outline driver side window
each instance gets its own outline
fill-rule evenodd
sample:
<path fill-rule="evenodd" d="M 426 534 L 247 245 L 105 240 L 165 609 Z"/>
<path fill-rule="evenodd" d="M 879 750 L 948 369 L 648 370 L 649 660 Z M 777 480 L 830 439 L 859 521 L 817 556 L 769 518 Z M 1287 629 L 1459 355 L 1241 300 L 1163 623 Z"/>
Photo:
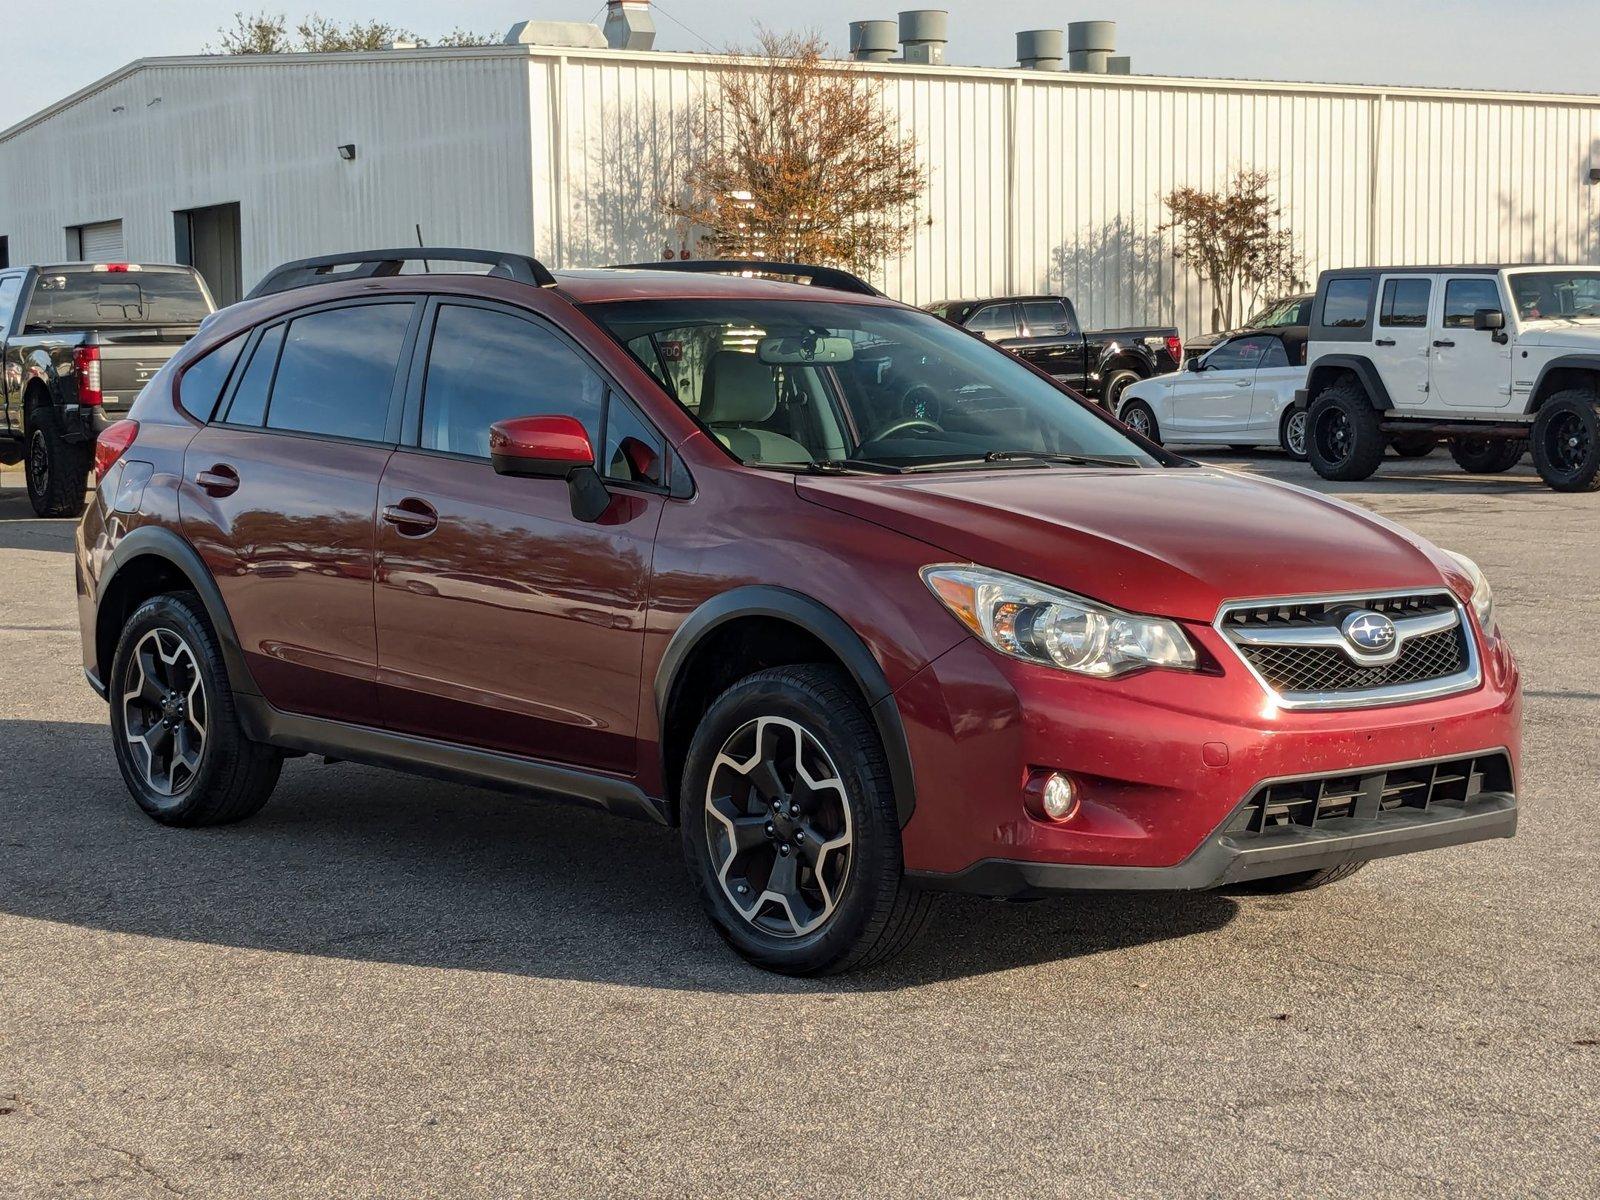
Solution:
<path fill-rule="evenodd" d="M 1019 330 L 1015 306 L 1009 303 L 990 305 L 980 309 L 966 322 L 966 328 L 992 341 L 1017 337 Z"/>
<path fill-rule="evenodd" d="M 1220 371 L 1253 369 L 1260 364 L 1268 348 L 1268 343 L 1277 340 L 1258 336 L 1252 336 L 1233 339 L 1220 345 L 1204 359 L 1205 371 Z"/>

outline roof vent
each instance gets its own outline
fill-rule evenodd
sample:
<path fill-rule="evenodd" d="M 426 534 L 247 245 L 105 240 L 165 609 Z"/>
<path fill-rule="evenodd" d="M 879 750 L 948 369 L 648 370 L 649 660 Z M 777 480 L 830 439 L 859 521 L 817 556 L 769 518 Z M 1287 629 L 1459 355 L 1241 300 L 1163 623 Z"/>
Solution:
<path fill-rule="evenodd" d="M 612 48 L 636 51 L 647 51 L 653 49 L 656 33 L 656 29 L 648 0 L 607 0 L 604 33 L 606 44 Z"/>
<path fill-rule="evenodd" d="M 1108 73 L 1115 75 L 1131 75 L 1131 56 L 1113 56 L 1108 58 Z"/>
<path fill-rule="evenodd" d="M 879 62 L 892 60 L 897 46 L 897 27 L 893 20 L 858 20 L 850 23 L 850 55 L 856 61 Z"/>
<path fill-rule="evenodd" d="M 1068 24 L 1069 69 L 1073 71 L 1104 74 L 1108 72 L 1110 56 L 1115 49 L 1116 22 L 1112 21 L 1081 21 Z"/>
<path fill-rule="evenodd" d="M 1065 50 L 1065 35 L 1061 29 L 1039 29 L 1041 30 L 1020 31 L 1016 34 L 1018 64 L 1025 69 L 1059 71 L 1064 66 Z"/>
<path fill-rule="evenodd" d="M 949 13 L 944 10 L 906 10 L 898 13 L 898 29 L 905 62 L 937 65 L 945 62 L 945 51 L 948 41 Z"/>
<path fill-rule="evenodd" d="M 503 44 L 566 48 L 604 48 L 607 43 L 599 28 L 592 24 L 580 22 L 525 20 L 512 25 L 503 39 Z"/>

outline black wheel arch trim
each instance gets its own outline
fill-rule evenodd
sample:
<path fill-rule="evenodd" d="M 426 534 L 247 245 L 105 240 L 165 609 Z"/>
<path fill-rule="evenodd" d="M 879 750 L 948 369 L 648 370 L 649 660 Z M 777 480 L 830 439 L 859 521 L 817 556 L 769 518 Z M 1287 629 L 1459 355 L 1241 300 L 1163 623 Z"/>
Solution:
<path fill-rule="evenodd" d="M 1543 394 L 1546 379 L 1555 370 L 1582 370 L 1596 374 L 1596 392 L 1600 395 L 1600 355 L 1573 354 L 1560 356 L 1549 361 L 1542 366 L 1529 395 L 1524 412 L 1535 413 L 1548 397 Z"/>
<path fill-rule="evenodd" d="M 138 527 L 125 535 L 113 550 L 97 583 L 95 598 L 95 615 L 97 635 L 102 604 L 122 569 L 137 558 L 151 557 L 163 559 L 181 573 L 200 597 L 223 652 L 231 690 L 238 695 L 259 695 L 219 587 L 197 551 L 190 543 L 166 527 L 152 525 Z M 100 663 L 100 678 L 108 683 L 110 663 Z"/>
<path fill-rule="evenodd" d="M 1388 410 L 1394 407 L 1392 400 L 1374 364 L 1365 356 L 1350 354 L 1329 354 L 1321 356 L 1312 364 L 1308 373 L 1306 391 L 1310 402 L 1314 402 L 1324 383 L 1326 374 L 1341 370 L 1350 370 L 1356 375 L 1373 407 L 1380 410 Z"/>
<path fill-rule="evenodd" d="M 863 640 L 843 618 L 816 599 L 794 590 L 770 585 L 748 585 L 725 591 L 703 602 L 684 621 L 671 638 L 656 671 L 654 692 L 659 728 L 664 730 L 684 667 L 695 647 L 707 636 L 729 621 L 749 617 L 775 618 L 795 624 L 822 642 L 842 663 L 865 698 L 883 744 L 890 771 L 898 818 L 902 827 L 909 821 L 915 806 L 915 783 L 909 747 L 896 701 L 883 669 Z"/>

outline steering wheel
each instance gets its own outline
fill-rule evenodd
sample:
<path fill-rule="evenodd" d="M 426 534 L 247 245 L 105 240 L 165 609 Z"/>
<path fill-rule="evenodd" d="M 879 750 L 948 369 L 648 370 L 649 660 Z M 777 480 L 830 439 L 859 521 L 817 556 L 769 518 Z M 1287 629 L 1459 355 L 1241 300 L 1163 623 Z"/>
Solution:
<path fill-rule="evenodd" d="M 920 429 L 937 434 L 942 434 L 946 432 L 943 427 L 930 420 L 923 418 L 914 417 L 899 421 L 884 429 L 875 433 L 869 441 L 880 442 L 896 434 L 913 429 Z"/>

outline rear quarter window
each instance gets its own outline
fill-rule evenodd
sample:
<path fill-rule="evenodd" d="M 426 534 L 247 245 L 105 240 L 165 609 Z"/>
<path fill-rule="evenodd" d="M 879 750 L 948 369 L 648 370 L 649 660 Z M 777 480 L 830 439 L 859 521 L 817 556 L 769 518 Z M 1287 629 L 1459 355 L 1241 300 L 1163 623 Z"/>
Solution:
<path fill-rule="evenodd" d="M 1369 320 L 1374 281 L 1369 278 L 1343 278 L 1332 280 L 1328 285 L 1323 307 L 1322 324 L 1329 328 L 1357 329 L 1365 327 Z"/>
<path fill-rule="evenodd" d="M 244 335 L 239 335 L 217 347 L 186 368 L 179 382 L 179 402 L 185 411 L 202 421 L 209 421 L 237 361 L 245 340 Z"/>

